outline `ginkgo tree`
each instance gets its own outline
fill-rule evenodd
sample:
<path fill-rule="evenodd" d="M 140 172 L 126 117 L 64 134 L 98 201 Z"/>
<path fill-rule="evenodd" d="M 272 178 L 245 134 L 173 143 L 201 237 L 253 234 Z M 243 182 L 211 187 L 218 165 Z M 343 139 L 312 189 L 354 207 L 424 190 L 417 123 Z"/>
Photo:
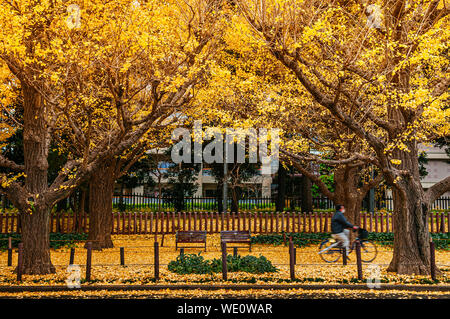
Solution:
<path fill-rule="evenodd" d="M 20 123 L 16 122 L 13 115 L 15 111 L 14 108 L 18 98 L 18 94 L 19 90 L 17 85 L 14 82 L 14 78 L 7 68 L 6 64 L 0 62 L 0 130 L 0 148 L 4 146 L 5 141 L 13 135 L 16 129 L 20 127 Z"/>
<path fill-rule="evenodd" d="M 146 154 L 152 149 L 156 149 L 166 147 L 170 142 L 170 134 L 173 128 L 177 123 L 170 120 L 161 127 L 153 127 L 144 134 L 137 143 L 130 147 L 121 154 L 113 157 L 106 161 L 90 176 L 89 183 L 89 225 L 87 241 L 92 242 L 92 248 L 100 250 L 103 248 L 110 248 L 114 246 L 111 236 L 113 223 L 113 213 L 112 209 L 115 183 L 118 179 L 127 174 L 130 168 Z"/>
<path fill-rule="evenodd" d="M 333 2 L 312 0 L 238 0 L 243 25 L 251 26 L 253 36 L 296 78 L 295 88 L 308 93 L 324 117 L 332 117 L 369 146 L 374 155 L 373 164 L 377 166 L 387 184 L 392 187 L 394 202 L 394 255 L 388 270 L 404 274 L 416 273 L 423 274 L 429 273 L 430 263 L 428 221 L 430 205 L 436 198 L 450 189 L 450 176 L 424 191 L 420 181 L 418 159 L 419 144 L 429 142 L 441 136 L 448 135 L 450 127 L 448 104 L 448 89 L 450 82 L 448 74 L 449 11 L 448 2 L 440 0 L 408 1 L 397 0 L 381 1 L 337 1 Z"/>
<path fill-rule="evenodd" d="M 196 112 L 206 118 L 213 118 L 223 126 L 230 126 L 238 128 L 276 128 L 280 130 L 282 163 L 293 166 L 317 185 L 321 193 L 337 204 L 345 203 L 348 217 L 352 223 L 358 224 L 362 201 L 370 189 L 377 186 L 382 180 L 382 174 L 378 174 L 376 168 L 373 164 L 374 154 L 370 147 L 340 122 L 326 114 L 305 91 L 297 89 L 295 77 L 287 71 L 279 61 L 273 57 L 268 49 L 252 36 L 250 26 L 239 24 L 239 17 L 234 17 L 224 36 L 225 44 L 221 53 L 216 55 L 214 68 L 211 69 L 209 85 L 202 89 L 196 100 L 201 106 Z M 334 191 L 330 190 L 326 184 L 312 168 L 312 164 L 326 164 L 334 178 Z"/>
<path fill-rule="evenodd" d="M 54 204 L 67 196 L 79 185 L 97 172 L 103 172 L 112 159 L 137 146 L 147 131 L 167 124 L 167 119 L 182 111 L 193 97 L 193 88 L 200 82 L 210 56 L 215 53 L 221 33 L 223 2 L 196 0 L 182 2 L 153 0 L 144 1 L 128 0 L 108 1 L 88 0 L 71 3 L 61 0 L 54 1 L 46 0 L 7 1 L 1 0 L 0 5 L 0 60 L 6 65 L 20 88 L 23 105 L 23 129 L 24 165 L 18 165 L 0 155 L 0 164 L 10 172 L 1 175 L 0 191 L 6 194 L 20 212 L 22 224 L 23 270 L 24 274 L 44 274 L 56 271 L 50 260 L 49 241 L 49 221 L 50 211 Z M 48 154 L 51 143 L 67 154 L 67 161 L 52 183 L 48 183 Z"/>

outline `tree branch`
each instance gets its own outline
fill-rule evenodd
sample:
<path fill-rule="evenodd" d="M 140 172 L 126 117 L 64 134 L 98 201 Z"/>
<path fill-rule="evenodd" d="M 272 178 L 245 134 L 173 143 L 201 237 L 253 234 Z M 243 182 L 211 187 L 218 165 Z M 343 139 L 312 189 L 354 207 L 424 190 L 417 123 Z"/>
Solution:
<path fill-rule="evenodd" d="M 334 201 L 335 199 L 335 194 L 330 191 L 327 186 L 319 177 L 311 172 L 305 168 L 300 164 L 297 162 L 290 160 L 291 164 L 304 175 L 309 178 L 312 182 L 318 186 L 322 194 L 329 198 L 330 200 Z"/>
<path fill-rule="evenodd" d="M 377 163 L 376 159 L 369 156 L 364 155 L 360 154 L 356 154 L 348 158 L 339 160 L 328 160 L 315 156 L 311 154 L 307 156 L 303 156 L 295 154 L 281 148 L 280 147 L 280 151 L 290 157 L 303 161 L 313 161 L 322 164 L 324 164 L 332 166 L 348 164 L 358 161 L 362 161 L 366 163 L 370 163 L 377 164 Z"/>
<path fill-rule="evenodd" d="M 430 206 L 437 198 L 438 198 L 443 194 L 448 191 L 450 191 L 450 176 L 449 176 L 444 179 L 430 187 L 425 193 L 426 200 Z"/>
<path fill-rule="evenodd" d="M 18 172 L 24 171 L 25 168 L 24 165 L 20 165 L 8 159 L 1 155 L 0 156 L 0 167 L 2 167 L 10 169 L 13 171 Z"/>

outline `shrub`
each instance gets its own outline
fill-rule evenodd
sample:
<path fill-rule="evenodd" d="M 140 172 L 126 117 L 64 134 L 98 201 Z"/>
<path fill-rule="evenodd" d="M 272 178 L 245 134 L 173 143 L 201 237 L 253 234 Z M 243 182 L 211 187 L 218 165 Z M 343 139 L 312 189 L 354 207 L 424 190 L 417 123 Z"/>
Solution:
<path fill-rule="evenodd" d="M 168 265 L 168 270 L 175 273 L 180 274 L 209 274 L 217 271 L 213 271 L 213 266 L 210 260 L 205 260 L 203 256 L 194 254 L 182 255 L 180 254 L 175 261 L 171 261 Z"/>
<path fill-rule="evenodd" d="M 198 255 L 194 254 L 183 255 L 179 255 L 175 261 L 171 261 L 168 265 L 169 271 L 180 274 L 207 274 L 218 273 L 222 271 L 222 259 L 205 260 L 199 253 Z M 227 255 L 227 266 L 229 272 L 237 272 L 241 271 L 250 273 L 259 274 L 270 272 L 277 272 L 278 270 L 266 257 L 262 256 L 258 257 L 252 256 L 245 256 L 243 257 L 239 256 Z"/>
<path fill-rule="evenodd" d="M 229 255 L 227 257 L 228 270 L 231 272 L 236 272 L 241 271 L 250 273 L 259 274 L 270 272 L 276 272 L 277 268 L 264 256 L 257 257 L 249 255 L 242 257 L 239 255 L 235 256 Z M 220 264 L 222 263 L 222 259 L 219 259 Z"/>

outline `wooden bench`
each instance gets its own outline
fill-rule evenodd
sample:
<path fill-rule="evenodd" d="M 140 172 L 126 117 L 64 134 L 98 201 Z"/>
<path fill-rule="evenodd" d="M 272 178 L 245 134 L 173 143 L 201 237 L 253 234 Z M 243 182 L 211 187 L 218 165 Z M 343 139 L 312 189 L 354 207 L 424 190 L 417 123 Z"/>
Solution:
<path fill-rule="evenodd" d="M 222 242 L 233 244 L 237 243 L 238 244 L 248 244 L 249 250 L 250 252 L 251 250 L 251 236 L 250 231 L 221 231 L 221 242 L 224 243 Z M 246 248 L 246 246 L 233 246 L 237 248 L 241 247 Z"/>
<path fill-rule="evenodd" d="M 204 248 L 206 252 L 206 238 L 207 232 L 205 231 L 177 231 L 176 234 L 176 250 L 177 250 L 179 246 L 177 245 L 180 243 L 202 243 L 205 245 L 203 246 L 186 246 L 182 248 Z"/>

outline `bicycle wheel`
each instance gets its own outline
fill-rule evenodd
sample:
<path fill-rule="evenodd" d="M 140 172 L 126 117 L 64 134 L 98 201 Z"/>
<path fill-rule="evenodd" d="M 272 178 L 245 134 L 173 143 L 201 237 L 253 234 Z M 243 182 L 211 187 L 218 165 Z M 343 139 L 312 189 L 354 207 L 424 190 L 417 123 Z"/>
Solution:
<path fill-rule="evenodd" d="M 366 240 L 362 241 L 361 242 L 361 258 L 362 262 L 364 262 L 368 263 L 372 261 L 376 258 L 377 254 L 377 249 L 375 244 L 369 241 L 364 241 Z"/>
<path fill-rule="evenodd" d="M 322 241 L 319 247 L 319 254 L 324 261 L 328 263 L 333 263 L 337 261 L 340 257 L 341 255 L 340 250 L 338 246 L 336 246 L 329 248 L 337 242 L 329 239 Z M 320 252 L 326 249 L 328 248 L 329 249 L 321 253 Z"/>

